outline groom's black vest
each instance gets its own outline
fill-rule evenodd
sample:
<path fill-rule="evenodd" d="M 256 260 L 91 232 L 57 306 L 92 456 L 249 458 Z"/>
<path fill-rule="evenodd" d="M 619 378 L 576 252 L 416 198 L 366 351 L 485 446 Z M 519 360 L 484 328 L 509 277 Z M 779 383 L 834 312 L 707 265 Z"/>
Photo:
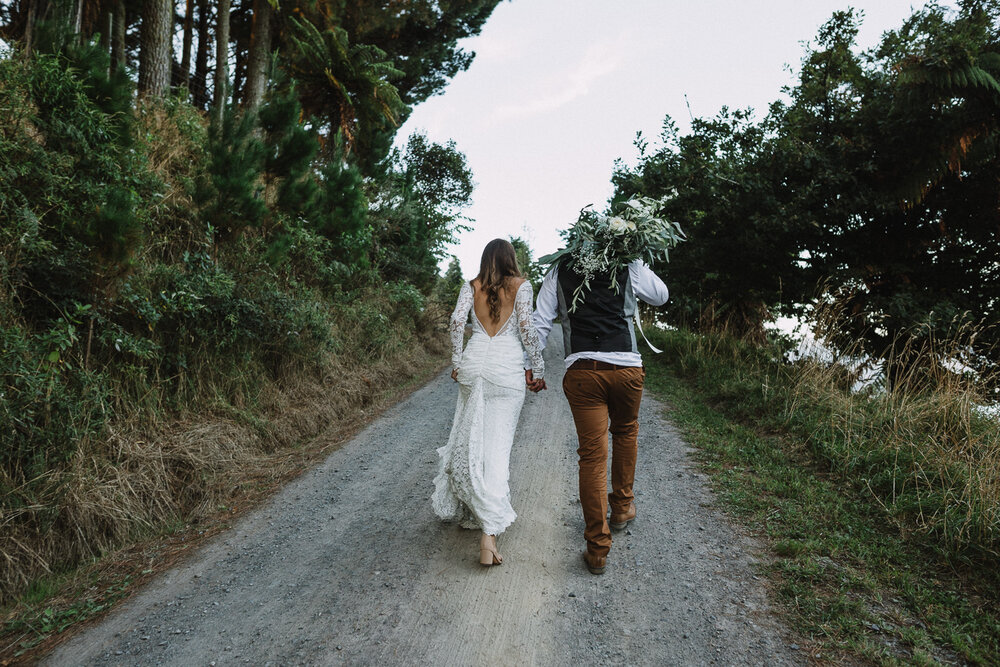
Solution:
<path fill-rule="evenodd" d="M 591 278 L 589 290 L 585 290 L 574 312 L 569 312 L 575 290 L 582 282 L 582 276 L 572 269 L 571 262 L 564 262 L 559 265 L 557 287 L 558 307 L 564 335 L 565 355 L 583 352 L 638 352 L 632 321 L 636 311 L 636 300 L 631 284 L 627 267 L 617 273 L 617 293 L 611 286 L 611 273 L 599 274 Z"/>

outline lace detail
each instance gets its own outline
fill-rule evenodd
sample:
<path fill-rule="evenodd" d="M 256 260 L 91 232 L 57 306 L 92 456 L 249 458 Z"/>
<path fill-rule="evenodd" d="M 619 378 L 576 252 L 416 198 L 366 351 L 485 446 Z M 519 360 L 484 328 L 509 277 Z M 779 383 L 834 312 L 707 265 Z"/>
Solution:
<path fill-rule="evenodd" d="M 449 329 L 452 346 L 452 368 L 456 370 L 460 367 L 462 358 L 465 327 L 473 307 L 473 290 L 468 280 L 463 282 L 456 304 L 450 319 Z"/>
<path fill-rule="evenodd" d="M 459 370 L 462 364 L 464 332 L 471 315 L 473 335 L 480 334 L 492 339 L 508 336 L 515 336 L 527 352 L 535 379 L 543 378 L 544 364 L 539 336 L 532 323 L 532 289 L 530 283 L 525 281 L 519 287 L 515 295 L 514 308 L 511 314 L 498 331 L 490 338 L 474 310 L 474 292 L 469 282 L 463 282 L 455 308 L 450 318 L 449 329 L 452 347 L 452 369 Z"/>
<path fill-rule="evenodd" d="M 541 345 L 539 336 L 532 322 L 532 289 L 530 283 L 525 281 L 519 288 L 516 294 L 514 312 L 517 319 L 517 327 L 522 345 L 530 358 L 534 379 L 541 379 L 544 374 L 543 350 Z"/>
<path fill-rule="evenodd" d="M 525 393 L 523 385 L 518 390 L 496 385 L 478 377 L 471 386 L 461 385 L 452 430 L 447 444 L 439 449 L 439 469 L 434 481 L 435 488 L 431 500 L 432 508 L 440 519 L 461 524 L 462 528 L 477 529 L 495 535 L 502 533 L 516 519 L 509 493 L 509 456 Z"/>
<path fill-rule="evenodd" d="M 535 377 L 541 377 L 544 369 L 538 335 L 532 324 L 532 292 L 530 284 L 526 282 L 518 288 L 512 313 L 494 336 L 489 336 L 475 314 L 473 306 L 473 287 L 464 282 L 449 325 L 452 344 L 452 358 L 460 386 L 453 425 L 447 444 L 438 449 L 439 465 L 431 501 L 435 513 L 443 520 L 455 522 L 467 528 L 477 528 L 494 535 L 503 532 L 516 517 L 511 504 L 508 480 L 510 452 L 525 394 L 523 363 L 527 347 Z M 463 350 L 464 329 L 471 312 L 472 336 Z"/>

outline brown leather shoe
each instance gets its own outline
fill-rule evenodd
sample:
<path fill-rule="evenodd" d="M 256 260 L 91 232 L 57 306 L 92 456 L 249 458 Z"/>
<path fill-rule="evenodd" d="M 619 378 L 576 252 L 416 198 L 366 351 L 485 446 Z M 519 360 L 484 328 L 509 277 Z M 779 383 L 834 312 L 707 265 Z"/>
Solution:
<path fill-rule="evenodd" d="M 616 532 L 624 530 L 636 517 L 637 513 L 635 504 L 633 500 L 626 512 L 622 514 L 612 512 L 609 519 L 609 526 L 611 530 Z"/>
<path fill-rule="evenodd" d="M 593 556 L 586 550 L 583 554 L 583 559 L 587 568 L 592 574 L 599 575 L 605 573 L 606 563 L 606 557 L 599 557 Z"/>

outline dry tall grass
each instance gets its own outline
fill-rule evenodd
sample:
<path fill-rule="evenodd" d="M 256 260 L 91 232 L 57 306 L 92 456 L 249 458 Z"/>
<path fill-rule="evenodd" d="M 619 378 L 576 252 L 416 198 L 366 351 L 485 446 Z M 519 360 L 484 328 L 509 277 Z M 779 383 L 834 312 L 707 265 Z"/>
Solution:
<path fill-rule="evenodd" d="M 105 437 L 81 444 L 72 459 L 33 483 L 32 504 L 15 508 L 0 506 L 0 607 L 9 603 L 36 578 L 98 556 L 129 541 L 161 531 L 180 522 L 195 522 L 221 505 L 229 505 L 242 486 L 285 474 L 294 467 L 297 449 L 333 425 L 355 422 L 410 380 L 423 377 L 443 363 L 447 346 L 439 312 L 430 305 L 407 342 L 371 356 L 355 329 L 363 323 L 345 318 L 337 335 L 345 342 L 339 354 L 308 362 L 289 362 L 274 375 L 258 374 L 252 378 L 255 390 L 218 383 L 214 399 L 197 402 L 197 409 L 178 414 L 156 409 L 157 399 L 136 403 L 131 413 L 113 421 Z M 212 385 L 202 391 L 211 395 Z"/>
<path fill-rule="evenodd" d="M 852 391 L 850 385 L 855 375 L 837 363 L 800 362 L 794 369 L 792 398 L 787 407 L 789 419 L 807 403 L 829 415 L 830 442 L 823 446 L 831 460 L 866 484 L 903 532 L 913 531 L 934 535 L 938 544 L 951 554 L 963 554 L 968 550 L 1000 557 L 1000 423 L 982 413 L 981 407 L 996 399 L 989 388 L 997 386 L 994 371 L 976 372 L 965 365 L 978 332 L 975 326 L 956 326 L 948 338 L 939 338 L 929 331 L 897 340 L 880 366 L 897 369 L 891 381 L 881 379 L 866 389 Z M 821 333 L 841 336 L 834 313 L 820 313 Z M 861 345 L 843 351 L 842 358 L 863 358 Z"/>
<path fill-rule="evenodd" d="M 827 462 L 831 468 L 869 492 L 903 534 L 921 540 L 951 558 L 994 563 L 1000 554 L 1000 424 L 978 408 L 994 399 L 988 388 L 996 386 L 994 378 L 955 371 L 975 331 L 965 330 L 945 341 L 926 335 L 918 345 L 897 344 L 889 363 L 905 360 L 907 369 L 890 387 L 881 382 L 866 390 L 853 391 L 858 371 L 838 361 L 810 359 L 788 362 L 780 348 L 739 340 L 725 334 L 694 334 L 686 331 L 666 332 L 658 336 L 677 371 L 696 382 L 720 407 L 767 432 L 787 431 Z M 837 358 L 841 361 L 860 356 L 860 350 L 847 350 Z"/>

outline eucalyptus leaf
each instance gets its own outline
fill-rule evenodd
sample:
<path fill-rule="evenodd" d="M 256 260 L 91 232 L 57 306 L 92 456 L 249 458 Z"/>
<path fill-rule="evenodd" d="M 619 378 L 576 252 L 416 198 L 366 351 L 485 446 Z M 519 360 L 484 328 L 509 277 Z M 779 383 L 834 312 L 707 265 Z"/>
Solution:
<path fill-rule="evenodd" d="M 539 262 L 544 265 L 556 264 L 568 257 L 572 259 L 573 267 L 583 278 L 573 295 L 570 311 L 574 311 L 585 293 L 590 290 L 591 281 L 595 275 L 609 273 L 611 277 L 611 287 L 617 293 L 620 289 L 616 274 L 638 258 L 652 265 L 659 260 L 668 261 L 668 249 L 677 245 L 685 236 L 678 222 L 664 220 L 656 215 L 674 194 L 662 199 L 638 197 L 622 203 L 612 215 L 598 214 L 589 206 L 582 209 L 576 223 L 563 234 L 565 246 L 559 250 L 540 258 Z"/>

